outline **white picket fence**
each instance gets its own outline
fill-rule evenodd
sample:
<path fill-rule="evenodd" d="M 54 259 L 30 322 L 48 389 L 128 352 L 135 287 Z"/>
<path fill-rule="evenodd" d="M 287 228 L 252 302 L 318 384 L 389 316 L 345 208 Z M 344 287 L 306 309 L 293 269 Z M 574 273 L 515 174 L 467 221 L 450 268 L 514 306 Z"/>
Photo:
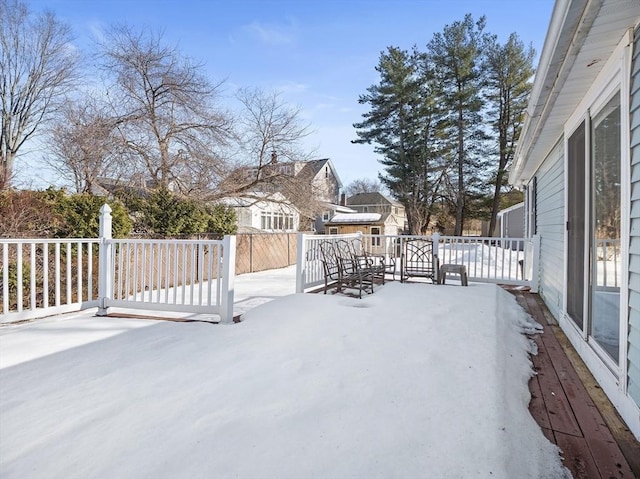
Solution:
<path fill-rule="evenodd" d="M 529 286 L 534 293 L 538 291 L 538 264 L 540 240 L 537 235 L 532 238 L 506 238 L 442 236 L 435 234 L 431 236 L 389 235 L 365 235 L 357 233 L 345 235 L 312 235 L 302 234 L 298 236 L 298 251 L 296 292 L 302 292 L 324 283 L 324 274 L 319 249 L 320 241 L 336 241 L 340 239 L 356 237 L 361 239 L 366 251 L 372 254 L 395 258 L 396 267 L 399 276 L 400 258 L 405 241 L 418 238 L 431 239 L 434 243 L 433 252 L 438 256 L 440 265 L 447 264 L 466 265 L 469 280 L 479 282 L 489 282 L 503 284 Z"/>
<path fill-rule="evenodd" d="M 2 281 L 0 323 L 12 322 L 98 307 L 98 315 L 106 315 L 110 306 L 138 310 L 170 311 L 219 315 L 224 323 L 233 320 L 233 285 L 235 274 L 235 236 L 226 236 L 221 240 L 145 240 L 113 239 L 111 232 L 111 208 L 105 204 L 101 210 L 99 239 L 0 239 L 2 250 L 0 273 Z"/>

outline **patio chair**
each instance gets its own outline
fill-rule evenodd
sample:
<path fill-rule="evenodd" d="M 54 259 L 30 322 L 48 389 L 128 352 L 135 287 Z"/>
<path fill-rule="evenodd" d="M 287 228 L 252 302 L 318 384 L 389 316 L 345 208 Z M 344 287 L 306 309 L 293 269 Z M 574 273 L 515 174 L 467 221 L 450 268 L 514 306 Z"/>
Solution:
<path fill-rule="evenodd" d="M 324 290 L 325 295 L 330 285 L 336 285 L 336 292 L 341 292 L 340 273 L 340 267 L 334 244 L 332 241 L 326 240 L 320 242 L 318 246 L 319 248 L 321 262 L 323 266 L 324 282 L 325 285 Z"/>
<path fill-rule="evenodd" d="M 384 255 L 376 255 L 368 252 L 363 242 L 360 238 L 354 238 L 348 241 L 349 244 L 355 257 L 359 258 L 363 267 L 371 271 L 375 279 L 378 279 L 384 286 L 385 280 L 385 274 L 388 272 L 395 272 L 395 261 L 391 270 L 389 267 L 389 263 Z"/>
<path fill-rule="evenodd" d="M 437 255 L 433 255 L 433 241 L 424 239 L 410 239 L 404 241 L 401 257 L 401 282 L 405 282 L 406 279 L 413 277 L 421 277 L 431 279 L 434 284 L 437 283 L 438 278 L 439 262 Z"/>
<path fill-rule="evenodd" d="M 340 289 L 345 288 L 358 290 L 358 297 L 362 298 L 362 292 L 373 293 L 373 285 L 377 269 L 370 266 L 365 255 L 357 255 L 354 246 L 352 242 L 348 240 L 338 240 L 334 246 L 335 252 L 338 260 Z"/>

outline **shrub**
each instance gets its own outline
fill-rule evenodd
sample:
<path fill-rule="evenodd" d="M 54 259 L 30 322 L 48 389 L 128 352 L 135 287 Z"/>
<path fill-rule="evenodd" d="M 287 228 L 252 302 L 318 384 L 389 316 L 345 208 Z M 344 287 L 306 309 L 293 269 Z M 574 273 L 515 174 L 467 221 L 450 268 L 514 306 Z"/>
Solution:
<path fill-rule="evenodd" d="M 63 224 L 53 235 L 57 237 L 96 238 L 99 234 L 99 227 L 100 209 L 106 201 L 112 209 L 112 237 L 125 237 L 129 235 L 132 227 L 132 223 L 123 204 L 118 200 L 107 200 L 103 197 L 83 193 L 58 198 L 55 204 L 55 209 L 64 220 Z"/>
<path fill-rule="evenodd" d="M 7 237 L 44 237 L 51 236 L 65 220 L 53 210 L 50 191 L 27 191 L 5 190 L 0 192 L 0 236 Z"/>
<path fill-rule="evenodd" d="M 208 208 L 209 212 L 209 218 L 207 226 L 207 232 L 217 234 L 221 236 L 229 234 L 235 234 L 237 231 L 237 216 L 235 211 L 230 207 L 222 205 L 215 205 Z"/>
<path fill-rule="evenodd" d="M 236 229 L 236 217 L 234 211 L 223 206 L 207 206 L 192 200 L 179 197 L 165 188 L 160 188 L 152 192 L 147 198 L 139 197 L 135 198 L 129 195 L 126 201 L 131 208 L 136 221 L 135 229 L 139 232 L 162 236 L 171 236 L 194 235 L 205 233 L 214 233 L 220 235 L 234 233 Z"/>

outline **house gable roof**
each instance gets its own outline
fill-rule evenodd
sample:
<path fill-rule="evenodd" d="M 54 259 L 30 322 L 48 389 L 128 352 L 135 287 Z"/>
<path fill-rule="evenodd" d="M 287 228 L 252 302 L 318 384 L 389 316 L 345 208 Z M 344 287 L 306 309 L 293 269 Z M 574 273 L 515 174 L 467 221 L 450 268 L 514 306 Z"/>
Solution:
<path fill-rule="evenodd" d="M 529 101 L 524 123 L 509 178 L 510 183 L 515 184 L 528 181 L 562 135 L 565 123 L 574 112 L 626 32 L 640 21 L 640 3 L 636 0 L 556 0 Z"/>
<path fill-rule="evenodd" d="M 402 204 L 397 201 L 390 198 L 378 192 L 372 192 L 370 193 L 360 193 L 353 195 L 347 199 L 347 206 L 382 205 L 391 205 L 395 206 L 402 207 Z"/>
<path fill-rule="evenodd" d="M 312 160 L 305 162 L 304 166 L 296 176 L 300 176 L 304 177 L 307 176 L 310 178 L 316 178 L 326 165 L 329 167 L 338 184 L 338 188 L 342 188 L 342 183 L 329 157 L 324 159 Z"/>

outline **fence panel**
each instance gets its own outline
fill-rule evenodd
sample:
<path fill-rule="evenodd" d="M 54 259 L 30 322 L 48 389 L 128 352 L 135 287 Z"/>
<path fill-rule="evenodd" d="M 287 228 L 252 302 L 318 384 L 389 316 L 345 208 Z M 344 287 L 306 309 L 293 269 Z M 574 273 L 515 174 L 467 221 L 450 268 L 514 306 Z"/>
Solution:
<path fill-rule="evenodd" d="M 10 322 L 80 310 L 98 305 L 98 279 L 99 275 L 98 256 L 99 239 L 0 239 L 0 246 L 2 250 L 0 266 L 0 287 L 2 311 L 0 322 Z"/>
<path fill-rule="evenodd" d="M 440 236 L 436 234 L 432 236 L 390 235 L 364 235 L 356 233 L 349 235 L 298 235 L 298 262 L 296 291 L 300 292 L 324 283 L 324 275 L 317 245 L 322 241 L 358 236 L 362 239 L 365 250 L 369 253 L 394 258 L 398 273 L 404 243 L 409 240 L 431 238 L 434 242 L 434 253 L 438 256 L 440 264 L 457 264 L 466 266 L 469 280 L 480 282 L 490 282 L 504 284 L 531 286 L 533 292 L 537 292 L 537 261 L 539 246 L 538 238 L 505 238 Z"/>
<path fill-rule="evenodd" d="M 438 256 L 441 264 L 457 264 L 466 266 L 469 280 L 485 282 L 520 285 L 529 285 L 532 279 L 532 257 L 530 253 L 532 246 L 531 240 L 519 238 L 467 237 L 441 236 L 438 248 Z"/>
<path fill-rule="evenodd" d="M 125 239 L 109 240 L 112 246 L 110 274 L 113 285 L 111 297 L 106 299 L 104 307 L 118 307 L 138 309 L 220 314 L 223 300 L 222 276 L 223 278 L 225 246 L 229 249 L 229 236 L 223 240 L 137 240 Z"/>
<path fill-rule="evenodd" d="M 296 233 L 260 233 L 252 234 L 237 234 L 236 272 L 239 274 L 282 268 L 295 264 L 296 256 Z"/>
<path fill-rule="evenodd" d="M 327 235 L 299 234 L 298 236 L 297 257 L 296 292 L 303 292 L 307 289 L 324 283 L 324 273 L 319 246 L 322 241 L 329 241 L 336 242 L 341 239 L 356 238 L 362 238 L 362 234 L 358 233 L 353 234 Z"/>

